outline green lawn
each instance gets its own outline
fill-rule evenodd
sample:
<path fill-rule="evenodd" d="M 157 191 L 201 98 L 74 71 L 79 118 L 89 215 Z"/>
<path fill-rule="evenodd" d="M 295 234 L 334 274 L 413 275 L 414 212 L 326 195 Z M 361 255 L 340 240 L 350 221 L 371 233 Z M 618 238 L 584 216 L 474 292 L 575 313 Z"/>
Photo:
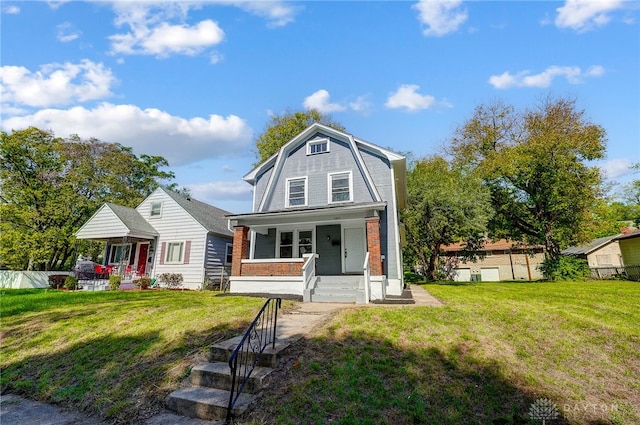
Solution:
<path fill-rule="evenodd" d="M 465 424 L 541 424 L 528 418 L 531 404 L 545 397 L 557 405 L 561 417 L 546 424 L 640 424 L 640 283 L 613 281 L 580 283 L 485 283 L 462 285 L 425 285 L 426 289 L 447 304 L 443 308 L 370 306 L 345 309 L 308 338 L 290 348 L 285 366 L 278 371 L 275 383 L 245 422 L 307 424 Z M 5 290 L 0 298 L 2 349 L 0 368 L 2 389 L 92 412 L 116 422 L 129 423 L 159 410 L 166 395 L 180 384 L 193 365 L 206 359 L 208 344 L 241 333 L 263 303 L 263 298 L 217 297 L 211 292 L 141 291 L 82 293 Z"/>
<path fill-rule="evenodd" d="M 424 285 L 427 290 L 447 304 L 441 308 L 415 307 L 392 308 L 386 307 L 346 309 L 312 338 L 297 345 L 284 379 L 286 384 L 263 400 L 261 411 L 256 411 L 252 417 L 265 422 L 300 424 L 330 423 L 343 424 L 421 423 L 442 424 L 482 423 L 486 424 L 531 423 L 529 415 L 530 405 L 540 398 L 548 398 L 558 407 L 559 419 L 547 423 L 640 424 L 640 283 L 612 281 L 581 283 L 488 283 L 461 285 Z"/>

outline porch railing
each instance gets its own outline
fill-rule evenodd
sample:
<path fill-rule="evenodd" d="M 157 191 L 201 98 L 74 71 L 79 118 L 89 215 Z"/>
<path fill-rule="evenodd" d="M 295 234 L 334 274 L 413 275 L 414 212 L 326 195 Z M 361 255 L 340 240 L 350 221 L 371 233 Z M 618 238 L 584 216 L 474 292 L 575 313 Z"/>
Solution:
<path fill-rule="evenodd" d="M 304 283 L 304 289 L 310 289 L 309 287 L 313 282 L 316 275 L 315 263 L 315 259 L 318 258 L 318 254 L 303 254 L 303 258 L 305 258 L 305 262 L 302 268 L 302 272 Z"/>
<path fill-rule="evenodd" d="M 267 346 L 270 345 L 275 349 L 276 336 L 277 316 L 278 310 L 281 306 L 282 298 L 269 298 L 265 303 L 243 336 L 240 342 L 230 356 L 229 364 L 231 372 L 231 386 L 227 412 L 226 423 L 231 423 L 232 417 L 232 410 L 241 394 L 250 376 Z"/>
<path fill-rule="evenodd" d="M 365 256 L 363 267 L 363 272 L 364 294 L 364 304 L 368 304 L 370 300 L 370 254 L 368 251 Z"/>

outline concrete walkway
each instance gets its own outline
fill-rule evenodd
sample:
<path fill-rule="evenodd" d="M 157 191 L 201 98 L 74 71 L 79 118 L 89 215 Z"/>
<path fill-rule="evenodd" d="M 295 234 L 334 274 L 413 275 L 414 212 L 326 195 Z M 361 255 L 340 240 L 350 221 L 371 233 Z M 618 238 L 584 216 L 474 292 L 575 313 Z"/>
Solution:
<path fill-rule="evenodd" d="M 331 319 L 336 312 L 345 308 L 409 308 L 423 306 L 437 307 L 444 305 L 438 300 L 429 294 L 423 287 L 416 285 L 410 285 L 409 289 L 415 304 L 395 304 L 391 305 L 377 304 L 364 305 L 335 303 L 297 303 L 294 309 L 288 313 L 279 315 L 277 334 L 279 340 L 292 343 L 307 335 L 315 329 Z M 0 425 L 100 425 L 102 421 L 77 412 L 70 412 L 58 407 L 48 404 L 34 401 L 12 394 L 5 394 L 0 396 Z M 164 411 L 159 414 L 145 421 L 143 425 L 211 425 L 224 423 L 219 421 L 212 421 L 190 418 L 174 414 L 168 411 Z"/>

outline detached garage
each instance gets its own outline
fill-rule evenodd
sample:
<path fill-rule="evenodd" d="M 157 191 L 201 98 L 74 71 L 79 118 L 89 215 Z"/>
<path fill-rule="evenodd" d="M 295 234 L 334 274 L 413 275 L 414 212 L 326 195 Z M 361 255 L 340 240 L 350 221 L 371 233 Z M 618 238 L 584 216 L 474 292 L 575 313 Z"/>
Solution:
<path fill-rule="evenodd" d="M 467 282 L 471 281 L 471 272 L 470 268 L 465 268 L 463 269 L 457 269 L 455 270 L 454 281 L 461 282 Z"/>
<path fill-rule="evenodd" d="M 490 268 L 481 268 L 480 272 L 481 276 L 481 281 L 484 282 L 496 282 L 500 281 L 500 277 L 499 268 L 497 267 L 492 267 Z"/>

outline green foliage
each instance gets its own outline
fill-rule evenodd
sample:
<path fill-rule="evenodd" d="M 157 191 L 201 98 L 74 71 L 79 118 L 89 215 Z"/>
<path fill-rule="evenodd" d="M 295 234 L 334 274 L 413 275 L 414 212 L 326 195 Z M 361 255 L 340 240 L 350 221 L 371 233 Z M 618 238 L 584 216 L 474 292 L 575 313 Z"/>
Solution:
<path fill-rule="evenodd" d="M 436 280 L 441 247 L 462 240 L 466 241 L 469 252 L 473 252 L 480 243 L 481 237 L 492 214 L 488 192 L 483 186 L 481 180 L 471 173 L 465 173 L 463 169 L 454 167 L 441 157 L 432 157 L 418 160 L 407 174 L 408 188 L 407 206 L 402 214 L 409 243 L 405 247 L 405 260 L 420 265 L 425 271 L 429 279 Z"/>
<path fill-rule="evenodd" d="M 64 287 L 68 290 L 76 290 L 78 287 L 78 279 L 76 276 L 72 275 L 67 275 L 64 282 Z"/>
<path fill-rule="evenodd" d="M 424 282 L 425 278 L 421 275 L 409 272 L 405 272 L 404 275 L 404 279 L 405 283 L 413 283 Z"/>
<path fill-rule="evenodd" d="M 281 115 L 273 115 L 263 131 L 256 139 L 256 153 L 259 160 L 253 165 L 258 165 L 273 155 L 284 145 L 312 124 L 317 122 L 341 131 L 345 130 L 343 126 L 333 120 L 329 115 L 321 113 L 314 109 L 306 111 L 288 111 Z"/>
<path fill-rule="evenodd" d="M 3 236 L 0 240 L 0 257 L 3 267 L 15 270 L 69 270 L 75 262 L 78 250 L 88 252 L 95 243 L 75 240 L 74 233 L 104 202 L 112 202 L 127 206 L 135 206 L 159 185 L 158 180 L 173 178 L 173 173 L 160 170 L 169 165 L 163 157 L 146 155 L 136 156 L 129 147 L 93 139 L 84 140 L 75 135 L 65 140 L 58 138 L 51 132 L 31 127 L 9 133 L 0 130 L 0 232 Z"/>
<path fill-rule="evenodd" d="M 158 276 L 158 280 L 163 283 L 169 288 L 172 289 L 179 288 L 183 282 L 183 278 L 182 274 L 178 273 L 163 273 Z"/>
<path fill-rule="evenodd" d="M 540 269 L 542 272 L 545 279 L 551 281 L 565 281 L 586 280 L 590 275 L 590 271 L 589 266 L 586 260 L 571 256 L 561 256 L 555 259 L 549 258 L 540 265 Z"/>
<path fill-rule="evenodd" d="M 68 275 L 51 275 L 48 277 L 49 287 L 52 289 L 59 289 L 63 287 L 65 283 L 65 281 Z"/>
<path fill-rule="evenodd" d="M 142 277 L 139 279 L 134 281 L 134 285 L 144 290 L 149 288 L 151 284 L 151 278 L 147 277 Z"/>
<path fill-rule="evenodd" d="M 118 290 L 121 284 L 122 278 L 122 276 L 118 275 L 110 275 L 109 278 L 109 284 L 110 290 L 114 291 Z"/>
<path fill-rule="evenodd" d="M 550 258 L 558 258 L 562 248 L 588 240 L 589 236 L 585 231 L 585 225 L 589 220 L 589 212 L 601 195 L 601 176 L 598 168 L 587 163 L 604 157 L 606 146 L 606 133 L 602 127 L 587 121 L 584 111 L 576 110 L 575 99 L 548 99 L 533 109 L 517 112 L 514 107 L 499 102 L 488 106 L 482 105 L 477 108 L 473 117 L 456 130 L 451 146 L 456 163 L 479 172 L 490 191 L 496 214 L 490 225 L 494 236 L 522 240 L 530 244 L 543 244 Z"/>

